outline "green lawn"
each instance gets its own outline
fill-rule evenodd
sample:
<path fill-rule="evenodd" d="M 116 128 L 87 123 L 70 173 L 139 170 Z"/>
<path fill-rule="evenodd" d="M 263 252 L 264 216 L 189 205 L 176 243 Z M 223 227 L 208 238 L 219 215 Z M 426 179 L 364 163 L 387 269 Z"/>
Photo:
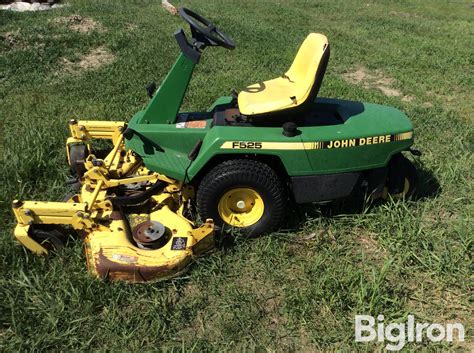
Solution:
<path fill-rule="evenodd" d="M 76 350 L 232 350 L 305 351 L 321 349 L 366 350 L 383 349 L 384 343 L 364 344 L 354 342 L 354 314 L 385 314 L 385 321 L 404 321 L 410 313 L 420 322 L 462 322 L 467 329 L 466 342 L 457 344 L 422 345 L 427 348 L 472 350 L 473 230 L 472 224 L 473 60 L 473 9 L 470 1 L 223 1 L 172 1 L 177 5 L 186 5 L 209 17 L 236 40 L 237 48 L 233 52 L 218 48 L 207 48 L 192 81 L 183 109 L 204 110 L 219 96 L 255 82 L 280 75 L 290 63 L 300 43 L 310 31 L 326 33 L 331 44 L 331 58 L 320 96 L 361 100 L 394 106 L 405 111 L 415 124 L 416 146 L 425 153 L 416 163 L 422 174 L 417 201 L 384 204 L 353 215 L 344 204 L 331 212 L 313 205 L 293 211 L 296 228 L 239 243 L 198 260 L 185 275 L 168 282 L 140 285 L 101 282 L 88 276 L 80 243 L 70 248 L 61 256 L 42 258 L 32 255 L 15 242 L 11 233 L 14 223 L 10 207 L 12 198 L 59 200 L 66 190 L 67 170 L 64 147 L 68 119 L 127 119 L 147 102 L 145 87 L 153 79 L 161 81 L 179 52 L 172 33 L 184 23 L 161 8 L 160 1 L 71 1 L 70 7 L 38 13 L 0 12 L 0 166 L 0 214 L 3 226 L 0 231 L 0 352 L 23 349 Z M 81 19 L 64 18 L 80 14 Z M 414 350 L 420 345 L 407 345 Z"/>

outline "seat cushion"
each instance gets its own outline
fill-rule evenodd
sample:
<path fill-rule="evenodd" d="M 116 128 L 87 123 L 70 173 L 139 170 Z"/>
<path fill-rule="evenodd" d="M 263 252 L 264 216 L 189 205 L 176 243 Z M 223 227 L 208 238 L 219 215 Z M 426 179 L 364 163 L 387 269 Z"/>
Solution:
<path fill-rule="evenodd" d="M 265 114 L 298 107 L 306 101 L 317 79 L 318 68 L 321 63 L 324 52 L 328 45 L 328 40 L 323 34 L 311 33 L 302 44 L 289 70 L 282 76 L 271 80 L 251 85 L 240 92 L 238 96 L 238 103 L 241 113 L 249 116 Z"/>

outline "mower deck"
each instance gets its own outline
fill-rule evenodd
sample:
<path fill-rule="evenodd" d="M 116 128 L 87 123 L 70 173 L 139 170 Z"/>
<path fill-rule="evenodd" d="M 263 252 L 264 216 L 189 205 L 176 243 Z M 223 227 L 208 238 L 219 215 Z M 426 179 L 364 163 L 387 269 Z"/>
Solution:
<path fill-rule="evenodd" d="M 191 261 L 192 256 L 201 254 L 214 246 L 214 224 L 209 218 L 201 227 L 196 228 L 193 223 L 183 215 L 193 192 L 192 188 L 157 173 L 150 172 L 131 152 L 125 152 L 122 132 L 125 123 L 72 120 L 70 124 L 71 137 L 67 141 L 67 147 L 69 163 L 73 169 L 78 165 L 85 166 L 83 173 L 77 168 L 76 171 L 80 186 L 79 192 L 65 202 L 13 201 L 13 209 L 18 223 L 14 232 L 17 239 L 34 253 L 45 254 L 57 247 L 59 239 L 46 238 L 40 235 L 49 234 L 41 230 L 47 227 L 49 231 L 56 226 L 67 226 L 77 231 L 84 238 L 88 268 L 91 273 L 103 279 L 118 279 L 135 282 L 147 281 L 166 278 L 180 272 Z M 98 159 L 92 153 L 91 143 L 93 139 L 107 139 L 113 141 L 113 147 L 105 159 Z M 78 159 L 78 150 L 84 152 L 83 159 Z M 63 228 L 57 227 L 56 232 Z"/>

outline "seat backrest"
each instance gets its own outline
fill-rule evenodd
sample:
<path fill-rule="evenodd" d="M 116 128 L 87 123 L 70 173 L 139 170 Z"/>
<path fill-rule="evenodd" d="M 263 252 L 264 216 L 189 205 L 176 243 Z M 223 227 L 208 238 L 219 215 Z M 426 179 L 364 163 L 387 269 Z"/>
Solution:
<path fill-rule="evenodd" d="M 321 85 L 327 65 L 329 57 L 329 45 L 327 37 L 322 34 L 316 33 L 310 33 L 303 42 L 299 49 L 297 54 L 290 68 L 285 74 L 291 81 L 296 83 L 297 91 L 296 96 L 299 100 L 298 105 L 314 101 Z"/>
<path fill-rule="evenodd" d="M 306 38 L 301 45 L 290 68 L 285 74 L 275 79 L 252 85 L 240 92 L 238 98 L 238 103 L 242 113 L 251 119 L 252 123 L 277 125 L 286 121 L 295 121 L 299 119 L 304 119 L 305 114 L 312 109 L 324 77 L 330 54 L 328 39 L 323 34 L 311 33 Z"/>

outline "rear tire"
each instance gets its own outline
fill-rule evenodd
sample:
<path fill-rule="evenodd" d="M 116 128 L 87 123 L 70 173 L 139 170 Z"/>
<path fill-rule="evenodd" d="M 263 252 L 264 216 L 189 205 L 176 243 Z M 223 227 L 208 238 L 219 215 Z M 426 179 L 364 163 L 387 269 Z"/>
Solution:
<path fill-rule="evenodd" d="M 400 155 L 389 168 L 395 168 L 401 172 L 404 179 L 404 183 L 402 191 L 398 193 L 389 193 L 388 188 L 389 187 L 385 187 L 383 197 L 385 199 L 389 199 L 391 198 L 395 200 L 406 199 L 412 198 L 416 191 L 416 187 L 417 183 L 418 175 L 417 171 L 414 165 L 404 156 L 400 154 Z"/>
<path fill-rule="evenodd" d="M 282 182 L 274 170 L 267 165 L 257 161 L 245 159 L 236 159 L 223 162 L 212 169 L 200 182 L 197 193 L 197 209 L 202 219 L 211 218 L 225 232 L 229 230 L 236 230 L 246 236 L 253 237 L 270 232 L 280 225 L 285 215 L 287 202 L 286 190 Z"/>

